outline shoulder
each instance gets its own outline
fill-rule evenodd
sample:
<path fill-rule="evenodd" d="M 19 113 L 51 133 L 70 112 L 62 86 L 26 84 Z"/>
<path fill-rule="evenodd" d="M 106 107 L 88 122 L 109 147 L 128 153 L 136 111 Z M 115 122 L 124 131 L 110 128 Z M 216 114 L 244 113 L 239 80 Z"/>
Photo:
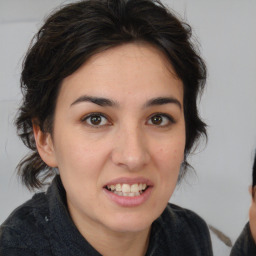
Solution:
<path fill-rule="evenodd" d="M 251 256 L 256 255 L 256 246 L 253 239 L 250 228 L 249 223 L 247 223 L 244 228 L 242 232 L 236 241 L 233 247 L 230 255 L 233 256 L 239 256 L 244 255 Z"/>
<path fill-rule="evenodd" d="M 47 201 L 46 197 L 44 193 L 40 193 L 34 195 L 32 199 L 31 199 L 14 210 L 6 220 L 0 227 L 0 242 L 1 248 L 22 248 L 20 249 L 32 248 L 39 245 L 36 244 L 42 244 L 42 231 L 44 228 L 44 219 L 48 212 L 47 205 Z"/>
<path fill-rule="evenodd" d="M 165 245 L 168 244 L 169 250 L 170 251 L 174 250 L 177 253 L 173 255 L 181 255 L 212 256 L 212 248 L 209 230 L 207 225 L 205 221 L 198 215 L 192 211 L 178 206 L 173 204 L 168 204 L 163 213 L 157 221 L 155 225 L 155 231 L 161 239 L 160 240 L 164 241 Z"/>
<path fill-rule="evenodd" d="M 176 205 L 172 204 L 169 203 L 166 208 L 164 214 L 165 221 L 169 222 L 170 221 L 175 225 L 173 226 L 186 228 L 186 230 L 190 230 L 196 232 L 203 232 L 209 233 L 208 227 L 205 221 L 198 215 L 194 212 L 190 210 L 180 207 Z"/>

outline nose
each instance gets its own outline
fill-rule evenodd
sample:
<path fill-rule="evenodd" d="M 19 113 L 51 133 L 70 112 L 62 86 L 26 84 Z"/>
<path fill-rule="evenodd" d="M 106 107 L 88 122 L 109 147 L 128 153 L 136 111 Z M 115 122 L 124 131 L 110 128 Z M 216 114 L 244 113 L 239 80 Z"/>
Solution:
<path fill-rule="evenodd" d="M 129 127 L 131 128 L 120 129 L 115 139 L 114 146 L 112 152 L 112 160 L 114 164 L 125 168 L 131 171 L 139 171 L 149 163 L 150 159 L 150 154 L 148 148 L 148 142 L 145 135 L 139 128 L 135 128 Z"/>

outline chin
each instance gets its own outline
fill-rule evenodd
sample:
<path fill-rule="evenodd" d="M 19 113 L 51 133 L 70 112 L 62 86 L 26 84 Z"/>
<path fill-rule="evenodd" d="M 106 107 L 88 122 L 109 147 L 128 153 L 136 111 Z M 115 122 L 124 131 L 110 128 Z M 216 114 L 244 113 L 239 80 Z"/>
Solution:
<path fill-rule="evenodd" d="M 109 221 L 109 225 L 110 229 L 116 232 L 124 233 L 127 232 L 140 232 L 142 231 L 150 228 L 155 219 L 159 218 L 158 217 L 161 213 L 157 215 L 158 214 L 152 215 L 152 211 L 151 214 L 139 213 L 136 214 L 132 213 L 119 214 L 115 214 L 115 216 L 111 216 L 110 220 Z"/>

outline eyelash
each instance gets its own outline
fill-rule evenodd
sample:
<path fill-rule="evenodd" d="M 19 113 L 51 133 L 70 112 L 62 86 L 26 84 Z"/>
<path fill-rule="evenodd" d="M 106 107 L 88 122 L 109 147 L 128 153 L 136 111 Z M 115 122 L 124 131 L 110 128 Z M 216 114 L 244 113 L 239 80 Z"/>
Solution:
<path fill-rule="evenodd" d="M 104 114 L 103 113 L 95 112 L 96 113 L 91 113 L 83 117 L 81 120 L 83 123 L 87 123 L 87 125 L 92 127 L 95 128 L 101 128 L 106 126 L 110 126 L 112 124 L 108 117 Z M 100 120 L 101 122 L 103 117 L 106 120 L 107 124 L 99 125 L 92 124 L 91 121 L 88 124 L 88 120 L 93 117 L 99 117 L 102 119 Z"/>
<path fill-rule="evenodd" d="M 83 117 L 81 120 L 82 123 L 86 123 L 89 126 L 95 128 L 100 128 L 113 125 L 112 124 L 112 121 L 111 123 L 109 116 L 108 118 L 105 114 L 98 112 L 94 112 L 96 113 L 91 113 Z M 169 127 L 170 125 L 175 123 L 175 121 L 173 117 L 165 113 L 155 113 L 151 115 L 146 122 L 146 124 L 148 124 L 151 126 L 155 126 L 161 128 Z M 167 119 L 167 121 L 168 123 L 163 125 L 161 124 L 156 124 L 152 123 L 152 119 L 152 118 L 156 117 L 160 117 L 162 120 L 161 119 L 161 123 L 163 120 L 163 119 Z M 106 123 L 102 125 L 92 124 L 92 120 L 89 119 L 93 117 L 100 117 L 101 119 L 99 120 L 101 123 L 104 118 Z M 88 123 L 88 120 L 90 120 L 90 123 Z M 148 122 L 150 122 L 151 120 L 151 123 Z"/>
<path fill-rule="evenodd" d="M 151 115 L 148 120 L 152 122 L 152 118 L 159 116 L 160 117 L 163 119 L 164 118 L 166 118 L 168 123 L 164 125 L 151 124 L 149 125 L 155 126 L 161 128 L 169 127 L 170 125 L 175 123 L 175 121 L 173 117 L 168 114 L 164 113 L 155 113 Z"/>

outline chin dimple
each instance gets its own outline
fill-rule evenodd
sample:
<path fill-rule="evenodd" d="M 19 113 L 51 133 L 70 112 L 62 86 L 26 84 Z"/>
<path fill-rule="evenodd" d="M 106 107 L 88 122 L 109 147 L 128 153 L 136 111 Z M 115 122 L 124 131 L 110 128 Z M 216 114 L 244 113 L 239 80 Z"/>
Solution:
<path fill-rule="evenodd" d="M 141 194 L 147 189 L 147 185 L 145 184 L 131 184 L 133 185 L 125 184 L 116 184 L 114 185 L 110 185 L 106 186 L 106 190 L 107 189 L 112 192 L 120 196 L 126 196 L 131 197 L 138 196 Z"/>

